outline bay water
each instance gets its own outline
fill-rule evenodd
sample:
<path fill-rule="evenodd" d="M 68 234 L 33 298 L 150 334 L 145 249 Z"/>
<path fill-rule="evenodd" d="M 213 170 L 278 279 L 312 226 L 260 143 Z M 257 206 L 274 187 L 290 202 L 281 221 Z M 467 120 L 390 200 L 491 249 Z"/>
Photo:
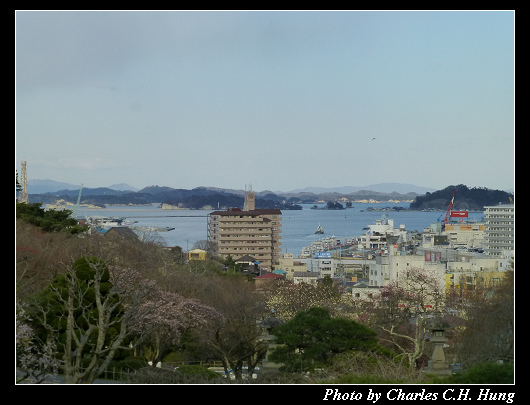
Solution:
<path fill-rule="evenodd" d="M 314 241 L 327 237 L 334 236 L 340 238 L 359 236 L 365 233 L 363 229 L 385 215 L 390 219 L 394 219 L 394 226 L 405 225 L 405 229 L 412 231 L 416 230 L 421 232 L 432 223 L 443 219 L 446 211 L 367 211 L 367 208 L 401 207 L 408 208 L 410 203 L 397 203 L 383 202 L 381 203 L 354 203 L 352 208 L 341 210 L 332 210 L 310 209 L 314 204 L 302 204 L 303 210 L 284 210 L 282 217 L 282 253 L 288 252 L 298 256 L 304 247 L 309 245 Z M 124 217 L 137 222 L 133 226 L 144 227 L 171 227 L 176 229 L 170 231 L 152 233 L 166 246 L 179 246 L 186 251 L 192 248 L 196 241 L 207 239 L 207 217 L 211 210 L 163 210 L 155 206 L 109 206 L 105 209 L 90 209 L 79 207 L 78 216 L 87 216 Z M 483 221 L 483 212 L 469 212 L 469 220 Z M 324 228 L 324 234 L 314 234 L 319 224 Z M 326 204 L 317 204 L 321 209 Z"/>

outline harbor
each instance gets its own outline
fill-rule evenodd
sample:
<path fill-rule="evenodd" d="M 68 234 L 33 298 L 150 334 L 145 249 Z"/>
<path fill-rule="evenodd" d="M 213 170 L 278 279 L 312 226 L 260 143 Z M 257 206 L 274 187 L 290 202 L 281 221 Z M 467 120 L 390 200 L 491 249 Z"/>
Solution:
<path fill-rule="evenodd" d="M 282 253 L 291 253 L 295 256 L 301 255 L 303 250 L 314 242 L 331 237 L 337 239 L 344 245 L 342 249 L 354 243 L 354 238 L 363 235 L 368 224 L 374 224 L 376 220 L 381 219 L 382 212 L 372 211 L 360 211 L 370 206 L 377 208 L 377 204 L 354 203 L 352 209 L 340 210 L 311 210 L 312 204 L 302 204 L 303 210 L 289 211 L 284 211 L 282 217 Z M 155 206 L 115 206 L 109 205 L 105 210 L 105 218 L 124 218 L 134 223 L 128 225 L 137 227 L 174 228 L 170 231 L 157 233 L 162 243 L 169 247 L 180 246 L 185 250 L 187 246 L 191 246 L 197 241 L 207 239 L 207 221 L 210 210 L 179 210 L 178 215 L 168 215 L 168 210 L 163 210 Z M 407 230 L 420 232 L 432 223 L 437 221 L 441 213 L 437 211 L 400 211 L 389 214 L 396 224 L 405 224 Z M 102 216 L 102 210 L 87 208 L 80 206 L 78 212 L 79 218 L 84 218 Z M 484 216 L 483 212 L 469 213 L 469 220 L 481 220 Z M 320 222 L 325 234 L 314 234 Z M 322 241 L 323 245 L 329 246 L 333 245 L 333 241 Z M 410 204 L 402 202 L 394 205 L 406 207 Z M 387 206 L 387 202 L 379 204 Z M 114 224 L 110 220 L 107 225 Z"/>

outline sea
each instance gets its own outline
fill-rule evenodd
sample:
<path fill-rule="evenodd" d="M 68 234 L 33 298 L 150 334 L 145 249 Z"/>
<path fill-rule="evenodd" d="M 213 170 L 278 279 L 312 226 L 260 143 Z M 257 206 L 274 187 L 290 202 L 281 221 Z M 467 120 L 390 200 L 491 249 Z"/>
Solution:
<path fill-rule="evenodd" d="M 296 256 L 300 254 L 303 248 L 320 239 L 332 236 L 340 238 L 360 236 L 365 233 L 364 228 L 385 216 L 389 219 L 393 219 L 396 228 L 403 224 L 407 230 L 421 232 L 435 222 L 443 220 L 446 211 L 380 211 L 386 207 L 399 207 L 408 208 L 410 203 L 401 202 L 397 203 L 384 202 L 380 203 L 353 203 L 351 208 L 336 210 L 310 209 L 314 204 L 302 204 L 303 210 L 283 210 L 282 215 L 282 253 L 292 253 Z M 87 216 L 124 217 L 130 220 L 137 221 L 133 226 L 144 227 L 170 227 L 175 229 L 170 231 L 158 232 L 151 232 L 146 237 L 155 238 L 161 243 L 169 247 L 179 246 L 186 251 L 193 248 L 195 242 L 207 239 L 207 225 L 209 210 L 163 210 L 157 206 L 108 206 L 104 209 L 91 209 L 79 207 L 78 216 Z M 473 221 L 483 221 L 484 216 L 483 212 L 470 212 L 468 220 Z M 320 224 L 324 230 L 325 234 L 314 234 Z M 316 204 L 320 209 L 326 204 Z M 377 210 L 371 211 L 370 207 Z M 140 232 L 140 236 L 145 236 Z"/>

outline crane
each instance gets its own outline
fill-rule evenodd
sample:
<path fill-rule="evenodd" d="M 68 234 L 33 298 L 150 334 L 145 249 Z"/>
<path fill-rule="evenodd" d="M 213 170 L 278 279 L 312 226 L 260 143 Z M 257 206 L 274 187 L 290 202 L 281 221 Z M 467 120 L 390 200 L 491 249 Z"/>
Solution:
<path fill-rule="evenodd" d="M 454 199 L 456 191 L 455 189 L 453 192 L 453 195 L 449 204 L 444 220 L 442 221 L 442 225 L 444 226 L 449 222 L 450 214 L 452 210 L 454 202 Z"/>
<path fill-rule="evenodd" d="M 77 219 L 78 214 L 78 210 L 81 198 L 83 186 L 81 183 L 78 196 L 76 204 L 73 208 L 72 213 L 73 218 L 76 219 Z"/>

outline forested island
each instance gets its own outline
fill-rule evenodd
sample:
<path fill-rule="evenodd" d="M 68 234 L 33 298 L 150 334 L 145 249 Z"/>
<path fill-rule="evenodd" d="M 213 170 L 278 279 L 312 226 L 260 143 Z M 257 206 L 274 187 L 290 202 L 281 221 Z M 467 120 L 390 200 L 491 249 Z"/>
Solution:
<path fill-rule="evenodd" d="M 453 196 L 453 192 L 456 190 L 453 208 L 455 210 L 475 210 L 482 211 L 485 206 L 496 205 L 500 203 L 508 204 L 514 200 L 514 194 L 505 191 L 489 189 L 484 187 L 477 187 L 469 188 L 462 184 L 454 186 L 452 185 L 443 189 L 432 192 L 427 192 L 425 195 L 417 196 L 410 206 L 411 210 L 446 210 Z"/>

